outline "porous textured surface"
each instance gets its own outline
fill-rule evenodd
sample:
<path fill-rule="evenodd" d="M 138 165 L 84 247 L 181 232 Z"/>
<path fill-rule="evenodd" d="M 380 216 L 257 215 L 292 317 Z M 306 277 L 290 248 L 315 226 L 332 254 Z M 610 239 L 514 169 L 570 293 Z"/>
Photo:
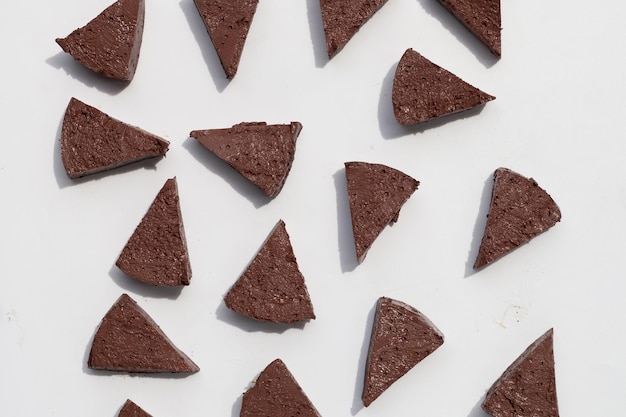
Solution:
<path fill-rule="evenodd" d="M 63 50 L 71 55 L 79 62 L 88 68 L 107 77 L 125 81 L 129 81 L 133 79 L 138 63 L 142 41 L 144 23 L 145 7 L 145 0 L 118 0 L 84 26 L 75 30 L 65 38 L 59 38 L 55 40 Z"/>
<path fill-rule="evenodd" d="M 392 91 L 392 104 L 395 117 L 400 125 L 413 125 L 474 108 L 496 98 L 484 92 L 469 84 L 449 71 L 435 64 L 414 50 L 409 48 L 405 51 L 398 64 L 394 77 Z"/>

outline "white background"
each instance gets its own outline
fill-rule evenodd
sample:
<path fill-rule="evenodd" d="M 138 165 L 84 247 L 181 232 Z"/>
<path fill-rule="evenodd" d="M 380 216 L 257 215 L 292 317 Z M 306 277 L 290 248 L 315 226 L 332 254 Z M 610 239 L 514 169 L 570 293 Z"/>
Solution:
<path fill-rule="evenodd" d="M 559 404 L 562 416 L 619 415 L 626 407 L 625 308 L 626 284 L 626 165 L 625 2 L 502 0 L 502 59 L 498 61 L 434 0 L 390 0 L 331 62 L 327 60 L 318 0 L 260 0 L 236 77 L 228 83 L 192 0 L 147 0 L 143 45 L 135 79 L 128 85 L 101 78 L 75 63 L 54 41 L 88 22 L 110 4 L 108 0 L 3 1 L 0 6 L 2 61 L 0 188 L 3 192 L 0 295 L 0 416 L 114 416 L 128 397 L 154 416 L 238 416 L 242 392 L 271 360 L 282 357 L 322 416 L 372 416 L 485 417 L 479 406 L 494 379 L 536 338 L 553 326 Z M 294 329 L 254 323 L 225 309 L 222 298 L 279 219 L 285 221 L 318 318 Z M 71 96 L 172 142 L 165 159 L 78 181 L 68 180 L 60 162 L 58 141 L 63 114 Z M 186 378 L 97 373 L 86 369 L 86 353 L 100 319 L 124 291 L 148 312 L 176 344 L 202 368 L 200 372 Z M 179 291 L 146 287 L 122 275 L 114 266 L 118 254 L 165 180 L 177 176 L 193 272 L 191 285 Z M 360 400 L 365 356 L 375 302 L 382 295 L 406 301 L 427 315 L 445 334 L 445 344 L 365 409 Z M 482 233 L 494 170 L 501 165 L 535 178 L 561 206 L 563 220 L 539 238 L 476 274 L 471 269 Z M 292 122 L 303 123 L 293 168 L 280 195 L 272 201 L 188 137 L 190 130 L 227 127 L 243 121 Z M 409 47 L 497 98 L 477 111 L 412 128 L 402 128 L 395 122 L 389 101 L 396 62 Z M 362 264 L 356 267 L 342 165 L 351 159 L 388 164 L 422 181 L 419 189 L 403 207 L 398 223 L 383 232 Z"/>

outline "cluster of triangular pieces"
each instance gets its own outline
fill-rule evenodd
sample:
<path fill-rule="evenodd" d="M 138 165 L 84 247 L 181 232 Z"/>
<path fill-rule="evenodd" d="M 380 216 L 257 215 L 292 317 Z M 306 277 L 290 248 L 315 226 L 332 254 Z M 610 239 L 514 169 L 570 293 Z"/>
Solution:
<path fill-rule="evenodd" d="M 302 417 L 320 417 L 320 415 L 282 360 L 277 359 L 272 362 L 259 374 L 254 385 L 243 394 L 240 417 L 258 417 L 262 416 L 285 417 L 297 416 Z"/>
<path fill-rule="evenodd" d="M 109 170 L 147 159 L 165 156 L 168 150 L 169 142 L 142 129 L 132 126 L 114 118 L 99 110 L 75 98 L 71 98 L 64 115 L 61 134 L 61 158 L 68 177 L 73 179 Z"/>
<path fill-rule="evenodd" d="M 398 64 L 394 77 L 392 91 L 392 102 L 394 114 L 398 122 L 402 125 L 413 125 L 474 108 L 495 99 L 495 97 L 484 92 L 469 84 L 445 69 L 435 64 L 414 50 L 409 48 L 405 51 Z"/>
<path fill-rule="evenodd" d="M 228 308 L 248 317 L 262 321 L 290 324 L 316 318 L 304 278 L 299 269 L 284 222 L 280 219 L 254 258 L 225 296 L 225 303 Z"/>
<path fill-rule="evenodd" d="M 385 165 L 362 162 L 345 162 L 345 171 L 348 196 L 356 254 L 358 263 L 362 263 L 370 247 L 386 226 L 397 221 L 402 206 L 417 189 L 420 182 L 398 170 Z"/>
<path fill-rule="evenodd" d="M 559 417 L 555 377 L 555 365 L 553 347 L 553 329 L 550 329 L 536 340 L 509 366 L 488 391 L 481 407 L 493 417 L 512 417 L 525 416 L 548 417 Z"/>
<path fill-rule="evenodd" d="M 194 0 L 195 4 L 204 23 L 227 77 L 231 80 L 236 74 L 245 42 L 258 4 L 258 0 Z"/>
<path fill-rule="evenodd" d="M 264 122 L 246 122 L 235 125 L 230 128 L 199 130 L 191 131 L 190 135 L 211 152 L 227 163 L 260 189 L 269 197 L 275 197 L 282 189 L 294 161 L 297 139 L 302 129 L 302 124 L 298 122 L 292 122 L 288 124 L 279 124 L 269 125 Z"/>
<path fill-rule="evenodd" d="M 145 0 L 118 0 L 103 11 L 84 26 L 75 30 L 65 38 L 55 39 L 64 51 L 70 54 L 83 65 L 95 72 L 111 78 L 127 81 L 133 80 L 139 58 L 144 25 L 145 5 Z"/>
<path fill-rule="evenodd" d="M 116 266 L 129 276 L 140 281 L 157 286 L 171 286 L 188 285 L 192 275 L 180 205 L 176 177 L 167 180 L 155 198 L 148 210 L 123 249 L 116 262 Z"/>
<path fill-rule="evenodd" d="M 88 359 L 88 367 L 97 370 L 137 373 L 193 373 L 199 371 L 199 367 L 186 355 L 176 347 L 148 314 L 127 294 L 122 294 L 103 318 L 97 330 L 92 343 Z"/>
<path fill-rule="evenodd" d="M 494 173 L 493 178 L 494 182 L 488 215 L 484 233 L 476 260 L 473 268 L 478 270 L 494 262 L 547 230 L 561 220 L 561 214 L 560 209 L 548 193 L 540 187 L 534 179 L 525 177 L 507 168 L 498 168 Z"/>
<path fill-rule="evenodd" d="M 480 41 L 486 45 L 493 54 L 499 58 L 501 55 L 501 15 L 500 0 L 439 0 L 439 2 L 476 36 Z"/>
<path fill-rule="evenodd" d="M 364 405 L 367 407 L 394 383 L 416 365 L 442 345 L 444 341 L 444 336 L 428 318 L 416 309 L 400 301 L 385 297 L 381 297 L 377 302 L 366 365 L 365 376 L 362 398 Z"/>

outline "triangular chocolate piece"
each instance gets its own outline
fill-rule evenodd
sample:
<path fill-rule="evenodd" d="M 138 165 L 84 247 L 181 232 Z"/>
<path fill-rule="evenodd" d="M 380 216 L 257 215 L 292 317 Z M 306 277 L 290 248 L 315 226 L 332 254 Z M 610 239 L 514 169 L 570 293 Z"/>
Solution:
<path fill-rule="evenodd" d="M 76 98 L 72 98 L 67 107 L 62 124 L 61 141 L 61 158 L 68 177 L 73 179 L 112 169 L 146 159 L 165 156 L 168 150 L 169 142 L 146 131 L 115 119 L 97 109 L 82 102 Z"/>
<path fill-rule="evenodd" d="M 388 0 L 320 0 L 320 4 L 323 26 L 326 42 L 326 46 L 329 59 L 335 56 L 358 31 Z"/>
<path fill-rule="evenodd" d="M 392 103 L 395 116 L 400 125 L 411 125 L 420 123 L 473 108 L 495 99 L 496 98 L 474 87 L 453 74 L 430 61 L 417 52 L 409 48 L 405 52 L 400 60 L 395 73 L 392 91 Z"/>
<path fill-rule="evenodd" d="M 140 373 L 193 373 L 199 371 L 199 367 L 188 357 L 174 345 L 149 315 L 127 294 L 123 294 L 110 309 L 102 320 L 94 337 L 88 359 L 88 365 L 89 369 Z"/>
<path fill-rule="evenodd" d="M 284 417 L 320 417 L 320 415 L 282 360 L 276 359 L 267 366 L 257 378 L 254 385 L 243 394 L 240 417 L 257 417 L 261 416 Z"/>
<path fill-rule="evenodd" d="M 171 286 L 188 285 L 192 275 L 179 201 L 176 177 L 167 180 L 155 198 L 148 210 L 128 241 L 115 263 L 125 274 L 140 281 L 157 286 Z"/>
<path fill-rule="evenodd" d="M 55 39 L 64 51 L 70 54 L 83 65 L 93 71 L 111 78 L 128 81 L 132 80 L 135 73 L 140 52 L 144 24 L 145 6 L 144 0 L 118 0 L 84 26 L 75 30 L 65 38 Z"/>
<path fill-rule="evenodd" d="M 502 375 L 492 386 L 487 393 L 481 408 L 494 417 L 517 417 L 521 416 L 544 417 L 559 417 L 555 375 L 555 367 L 553 347 L 553 329 L 550 329 L 528 347 L 505 371 Z"/>
<path fill-rule="evenodd" d="M 236 74 L 245 42 L 258 4 L 258 0 L 194 0 L 197 8 L 213 43 L 227 78 L 232 79 Z"/>
<path fill-rule="evenodd" d="M 218 157 L 226 162 L 270 197 L 275 197 L 281 190 L 292 165 L 295 156 L 296 142 L 302 128 L 301 123 L 297 122 L 281 125 L 268 125 L 264 122 L 253 122 L 251 123 L 241 123 L 229 128 L 191 131 L 190 135 Z"/>
<path fill-rule="evenodd" d="M 501 17 L 500 0 L 439 0 L 440 3 L 488 47 L 492 53 L 498 57 L 501 57 Z"/>
<path fill-rule="evenodd" d="M 477 270 L 497 260 L 550 228 L 560 221 L 561 215 L 560 209 L 547 192 L 540 187 L 534 179 L 525 177 L 506 168 L 498 168 L 494 174 L 494 182 L 489 210 L 485 230 L 474 267 Z"/>
<path fill-rule="evenodd" d="M 356 253 L 358 263 L 363 262 L 367 253 L 374 241 L 387 225 L 397 221 L 402 206 L 419 186 L 420 182 L 400 171 L 384 165 L 361 162 L 345 162 L 345 169 L 349 202 Z"/>
<path fill-rule="evenodd" d="M 280 220 L 247 268 L 228 292 L 225 297 L 225 303 L 228 308 L 256 320 L 289 324 L 315 318 L 313 308 L 303 276 L 299 269 L 284 222 Z"/>
<path fill-rule="evenodd" d="M 119 412 L 118 417 L 153 417 L 145 411 L 140 407 L 129 399 L 127 399 L 125 403 Z"/>
<path fill-rule="evenodd" d="M 414 308 L 400 301 L 384 297 L 380 297 L 377 303 L 367 359 L 363 392 L 362 397 L 363 403 L 367 407 L 396 381 L 443 344 L 444 340 L 443 335 L 426 316 Z"/>

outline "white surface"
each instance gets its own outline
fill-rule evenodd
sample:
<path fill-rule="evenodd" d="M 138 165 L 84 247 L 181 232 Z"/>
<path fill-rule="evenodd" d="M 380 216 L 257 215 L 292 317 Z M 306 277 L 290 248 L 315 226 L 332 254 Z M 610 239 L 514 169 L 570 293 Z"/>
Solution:
<path fill-rule="evenodd" d="M 0 37 L 3 41 L 2 91 L 0 102 L 4 146 L 0 158 L 0 187 L 3 191 L 0 298 L 0 416 L 114 416 L 127 397 L 155 416 L 238 416 L 242 391 L 271 360 L 282 357 L 322 416 L 438 416 L 483 417 L 479 405 L 490 385 L 527 345 L 549 328 L 554 327 L 558 397 L 562 416 L 617 415 L 625 410 L 626 240 L 625 95 L 626 3 L 615 1 L 596 5 L 581 1 L 503 0 L 503 58 L 496 62 L 482 45 L 433 0 L 390 0 L 330 63 L 326 57 L 318 1 L 261 0 L 235 78 L 228 83 L 192 1 L 147 0 L 144 39 L 136 78 L 124 89 L 87 71 L 53 42 L 100 13 L 111 1 L 58 0 L 53 2 L 1 2 Z M 279 218 L 284 219 L 318 317 L 300 328 L 280 331 L 239 318 L 223 306 L 222 298 Z M 59 160 L 59 129 L 65 108 L 71 96 L 171 141 L 170 152 L 153 168 L 138 167 L 75 182 L 66 179 Z M 122 292 L 128 292 L 202 369 L 198 374 L 182 378 L 96 374 L 84 367 L 89 343 L 102 316 Z M 165 180 L 177 175 L 194 276 L 191 285 L 179 292 L 147 288 L 116 272 L 114 260 Z M 374 304 L 380 295 L 398 298 L 421 310 L 446 334 L 445 344 L 365 410 L 360 403 L 361 381 Z M 471 271 L 485 218 L 493 170 L 502 165 L 536 179 L 561 206 L 563 222 L 522 248 L 476 274 Z M 297 120 L 304 124 L 291 173 L 280 196 L 269 202 L 258 191 L 188 138 L 189 131 L 261 120 L 276 124 Z M 390 105 L 391 78 L 401 54 L 409 47 L 496 97 L 480 111 L 407 130 L 396 125 Z M 349 159 L 385 163 L 416 177 L 422 184 L 403 209 L 398 223 L 384 231 L 361 266 L 355 267 L 342 164 Z"/>

